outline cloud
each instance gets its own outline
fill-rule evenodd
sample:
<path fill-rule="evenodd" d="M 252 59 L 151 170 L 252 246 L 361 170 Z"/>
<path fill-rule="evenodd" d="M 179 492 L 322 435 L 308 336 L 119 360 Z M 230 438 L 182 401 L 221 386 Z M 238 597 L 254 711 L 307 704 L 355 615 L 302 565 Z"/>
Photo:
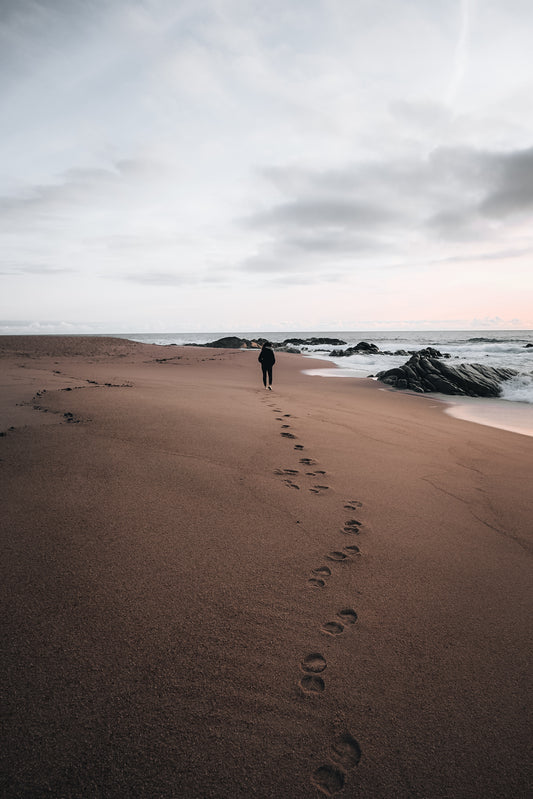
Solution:
<path fill-rule="evenodd" d="M 117 174 L 110 170 L 102 169 L 80 169 L 66 171 L 56 183 L 42 184 L 37 184 L 26 190 L 23 195 L 7 196 L 0 197 L 0 209 L 3 215 L 32 214 L 46 213 L 65 205 L 72 208 L 72 204 L 77 202 L 86 203 L 90 200 L 92 195 L 109 189 L 117 180 Z"/>
<path fill-rule="evenodd" d="M 387 210 L 363 201 L 339 199 L 312 199 L 300 198 L 300 199 L 282 204 L 250 217 L 250 226 L 258 228 L 277 228 L 281 225 L 287 229 L 334 229 L 340 231 L 347 229 L 374 228 L 391 222 L 400 215 L 394 214 Z"/>
<path fill-rule="evenodd" d="M 0 7 L 0 86 L 7 90 L 12 89 L 14 80 L 18 82 L 23 98 L 26 84 L 38 79 L 48 80 L 57 67 L 58 88 L 71 82 L 79 64 L 78 54 L 84 50 L 83 41 L 98 33 L 102 34 L 102 24 L 106 16 L 106 0 L 34 0 L 2 0 Z M 67 53 L 71 60 L 71 70 L 66 69 L 65 57 Z M 53 106 L 53 95 L 48 100 Z"/>
<path fill-rule="evenodd" d="M 426 156 L 351 164 L 342 169 L 269 168 L 261 170 L 261 177 L 275 189 L 279 199 L 243 220 L 243 224 L 261 234 L 267 233 L 259 252 L 242 265 L 246 271 L 281 271 L 303 277 L 319 264 L 324 268 L 343 268 L 347 272 L 353 270 L 359 257 L 373 254 L 401 256 L 419 244 L 426 248 L 444 239 L 454 243 L 473 242 L 487 235 L 494 220 L 501 221 L 512 215 L 529 211 L 533 204 L 533 149 L 506 153 L 462 148 L 437 148 Z M 520 255 L 530 250 L 526 247 L 514 248 Z"/>
<path fill-rule="evenodd" d="M 448 128 L 452 122 L 450 111 L 441 103 L 427 100 L 409 101 L 402 99 L 390 103 L 389 111 L 395 123 L 399 123 L 411 133 L 411 131 L 420 131 L 427 135 L 436 135 L 440 130 Z"/>
<path fill-rule="evenodd" d="M 165 169 L 154 162 L 141 159 L 119 159 L 110 163 L 106 168 L 72 168 L 64 171 L 57 176 L 53 183 L 28 185 L 24 191 L 9 195 L 0 196 L 0 210 L 4 214 L 12 214 L 28 212 L 50 211 L 62 207 L 74 208 L 78 205 L 88 206 L 92 201 L 99 202 L 105 201 L 110 192 L 130 191 L 133 183 L 165 175 Z"/>
<path fill-rule="evenodd" d="M 75 333 L 73 334 L 99 332 L 97 325 L 89 323 L 74 323 L 66 321 L 56 320 L 51 321 L 25 320 L 8 320 L 0 319 L 0 334 L 4 335 L 56 333 Z"/>
<path fill-rule="evenodd" d="M 430 263 L 436 264 L 453 263 L 461 263 L 491 261 L 499 262 L 522 257 L 533 253 L 533 243 L 532 246 L 527 248 L 519 248 L 503 250 L 498 250 L 491 252 L 481 252 L 470 255 L 464 254 L 436 259 Z"/>
<path fill-rule="evenodd" d="M 113 279 L 119 279 L 132 283 L 149 286 L 177 286 L 215 284 L 222 286 L 228 284 L 229 280 L 227 276 L 210 272 L 205 272 L 201 273 L 195 272 L 170 272 L 155 271 L 151 268 L 143 272 L 135 272 L 118 275 L 114 274 L 109 276 Z"/>
<path fill-rule="evenodd" d="M 494 175 L 493 185 L 480 205 L 480 211 L 488 217 L 502 219 L 515 214 L 520 214 L 533 210 L 533 147 L 525 150 L 492 156 L 492 167 Z"/>
<path fill-rule="evenodd" d="M 76 269 L 62 266 L 60 267 L 44 262 L 36 262 L 26 263 L 22 259 L 15 261 L 6 260 L 2 262 L 0 269 L 0 274 L 5 276 L 10 275 L 22 274 L 33 275 L 50 275 L 74 273 Z"/>
<path fill-rule="evenodd" d="M 2 246 L 0 265 L 4 274 L 49 274 L 72 271 L 84 266 L 94 273 L 99 264 L 110 270 L 120 266 L 121 261 L 135 256 L 146 259 L 148 251 L 155 263 L 187 237 L 172 224 L 173 203 L 167 192 L 173 193 L 169 170 L 148 158 L 112 160 L 105 168 L 72 168 L 58 175 L 53 183 L 29 185 L 22 191 L 0 197 L 0 239 Z"/>

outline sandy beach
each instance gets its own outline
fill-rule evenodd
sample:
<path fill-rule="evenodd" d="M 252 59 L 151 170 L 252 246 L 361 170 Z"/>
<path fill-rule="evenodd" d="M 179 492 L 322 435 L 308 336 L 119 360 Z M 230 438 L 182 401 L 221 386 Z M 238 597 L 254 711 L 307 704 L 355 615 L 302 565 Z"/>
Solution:
<path fill-rule="evenodd" d="M 278 353 L 272 393 L 263 389 L 256 352 L 139 344 L 114 338 L 0 337 L 0 454 L 2 514 L 3 702 L 2 797 L 66 797 L 168 799 L 313 799 L 329 795 L 370 799 L 522 799 L 531 796 L 531 559 L 533 551 L 533 438 L 449 417 L 437 402 L 384 389 L 371 380 L 334 380 L 302 374 L 315 363 L 298 355 Z"/>

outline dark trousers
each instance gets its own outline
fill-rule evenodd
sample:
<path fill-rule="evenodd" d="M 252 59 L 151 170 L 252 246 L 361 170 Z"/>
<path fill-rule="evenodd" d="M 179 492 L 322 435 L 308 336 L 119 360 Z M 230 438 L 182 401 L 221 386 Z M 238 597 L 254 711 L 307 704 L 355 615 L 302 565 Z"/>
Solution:
<path fill-rule="evenodd" d="M 266 388 L 267 382 L 267 374 L 268 376 L 268 382 L 270 386 L 272 383 L 272 366 L 263 366 L 262 364 L 262 371 L 263 383 Z"/>

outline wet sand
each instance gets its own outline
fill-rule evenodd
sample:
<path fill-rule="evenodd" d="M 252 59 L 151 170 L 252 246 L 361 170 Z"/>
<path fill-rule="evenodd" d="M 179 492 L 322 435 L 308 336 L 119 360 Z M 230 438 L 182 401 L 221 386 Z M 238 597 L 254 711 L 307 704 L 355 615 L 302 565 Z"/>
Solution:
<path fill-rule="evenodd" d="M 256 352 L 151 346 L 104 338 L 0 337 L 0 467 L 2 474 L 3 707 L 2 788 L 4 797 L 291 798 L 311 797 L 525 799 L 531 791 L 530 695 L 533 439 L 452 418 L 424 398 L 382 390 L 372 380 L 333 380 L 301 374 L 313 363 L 299 356 L 278 354 L 272 393 L 263 390 Z"/>

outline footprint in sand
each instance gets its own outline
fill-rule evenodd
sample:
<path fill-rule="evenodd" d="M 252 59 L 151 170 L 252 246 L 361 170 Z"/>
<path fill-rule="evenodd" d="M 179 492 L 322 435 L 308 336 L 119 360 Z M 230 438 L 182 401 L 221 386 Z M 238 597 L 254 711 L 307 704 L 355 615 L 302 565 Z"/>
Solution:
<path fill-rule="evenodd" d="M 303 671 L 307 673 L 321 673 L 326 669 L 327 665 L 326 659 L 319 653 L 311 653 L 304 658 L 300 664 Z"/>
<path fill-rule="evenodd" d="M 334 742 L 331 748 L 330 757 L 332 761 L 347 770 L 351 770 L 357 766 L 361 759 L 361 749 L 359 743 L 350 733 L 347 732 L 340 735 Z"/>
<path fill-rule="evenodd" d="M 321 566 L 311 570 L 314 576 L 308 579 L 307 583 L 310 588 L 324 588 L 326 584 L 325 580 L 331 575 L 331 570 L 326 566 Z"/>
<path fill-rule="evenodd" d="M 358 509 L 362 507 L 363 503 L 357 500 L 349 500 L 348 499 L 347 504 L 344 505 L 344 508 L 350 510 L 354 510 Z"/>
<path fill-rule="evenodd" d="M 281 425 L 282 429 L 286 428 L 290 428 L 290 425 L 286 424 L 282 424 L 284 425 Z"/>
<path fill-rule="evenodd" d="M 311 458 L 301 458 L 299 463 L 309 466 L 316 464 L 316 461 Z"/>
<path fill-rule="evenodd" d="M 283 437 L 291 439 L 295 439 L 296 437 L 294 434 L 286 432 L 282 432 L 280 435 Z"/>
<path fill-rule="evenodd" d="M 298 683 L 302 691 L 307 694 L 314 694 L 323 692 L 325 688 L 325 684 L 323 678 L 318 675 L 326 669 L 327 664 L 326 659 L 319 653 L 315 652 L 306 656 L 301 662 L 300 667 L 305 674 Z"/>
<path fill-rule="evenodd" d="M 331 561 L 340 563 L 349 561 L 355 556 L 360 556 L 361 552 L 359 547 L 355 545 L 348 545 L 341 551 L 337 550 L 331 551 L 326 554 L 326 558 Z"/>
<path fill-rule="evenodd" d="M 357 535 L 361 532 L 362 523 L 355 519 L 351 519 L 346 521 L 343 530 L 344 534 L 353 534 Z"/>
<path fill-rule="evenodd" d="M 285 415 L 284 413 L 284 417 L 288 418 L 291 417 L 291 414 L 286 413 Z"/>
<path fill-rule="evenodd" d="M 347 545 L 344 549 L 343 551 L 350 556 L 357 556 L 361 554 L 360 548 L 356 545 Z"/>
<path fill-rule="evenodd" d="M 351 608 L 344 608 L 336 613 L 337 617 L 341 619 L 344 623 L 352 625 L 356 623 L 358 617 L 356 611 Z"/>
<path fill-rule="evenodd" d="M 287 486 L 288 487 L 293 488 L 298 490 L 301 488 L 296 484 L 294 484 L 291 480 L 287 479 L 283 481 Z"/>
<path fill-rule="evenodd" d="M 336 562 L 342 562 L 347 560 L 350 558 L 346 552 L 338 551 L 331 551 L 325 556 L 328 560 Z"/>
<path fill-rule="evenodd" d="M 326 566 L 321 566 L 312 570 L 312 573 L 323 578 L 325 578 L 331 576 L 331 570 Z"/>
<path fill-rule="evenodd" d="M 331 765 L 323 765 L 316 769 L 311 777 L 311 781 L 314 786 L 323 793 L 328 796 L 332 796 L 338 793 L 343 789 L 345 780 L 345 775 L 343 771 Z"/>
<path fill-rule="evenodd" d="M 302 691 L 306 694 L 315 694 L 324 692 L 325 686 L 324 680 L 319 676 L 315 674 L 307 674 L 299 681 L 299 685 Z"/>
<path fill-rule="evenodd" d="M 345 772 L 357 767 L 361 759 L 361 749 L 356 739 L 349 733 L 343 733 L 333 742 L 329 755 L 330 760 L 336 765 L 325 764 L 316 769 L 311 777 L 311 781 L 315 787 L 327 796 L 332 796 L 343 789 L 346 777 Z"/>
<path fill-rule="evenodd" d="M 321 628 L 321 631 L 329 635 L 334 636 L 340 635 L 344 630 L 344 625 L 339 622 L 334 621 L 330 621 L 323 624 Z"/>

